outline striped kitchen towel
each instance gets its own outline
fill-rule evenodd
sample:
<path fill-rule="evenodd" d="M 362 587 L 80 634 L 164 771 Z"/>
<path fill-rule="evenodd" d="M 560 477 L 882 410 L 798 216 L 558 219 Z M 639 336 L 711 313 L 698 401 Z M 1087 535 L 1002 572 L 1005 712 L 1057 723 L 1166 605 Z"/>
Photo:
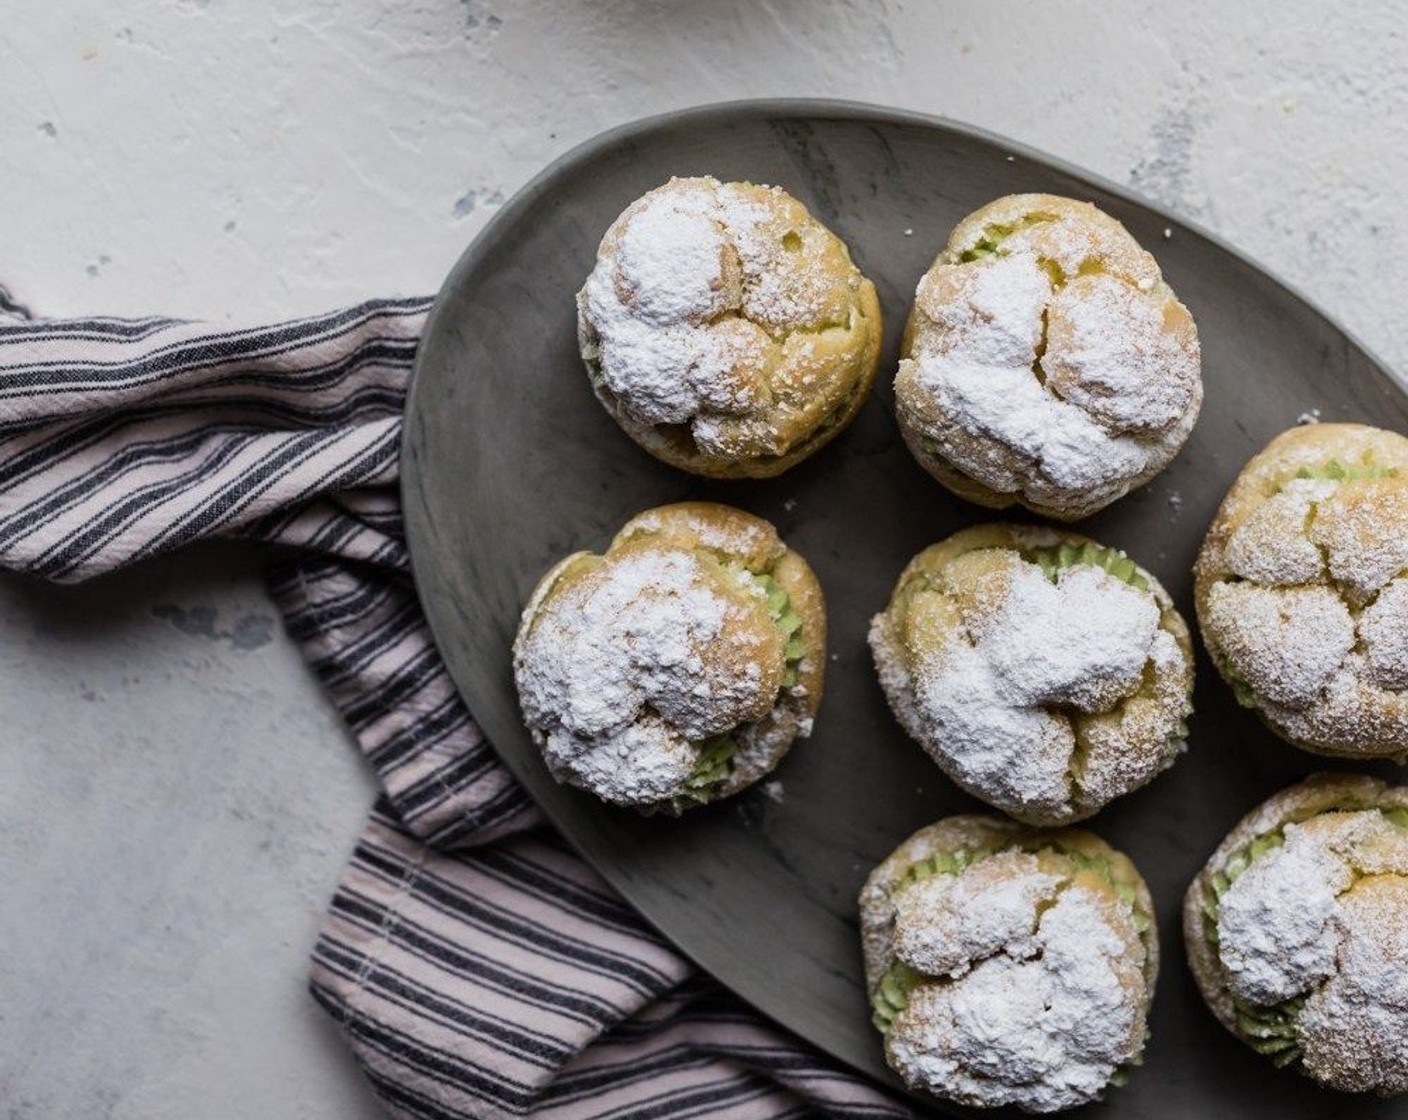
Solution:
<path fill-rule="evenodd" d="M 410 582 L 395 483 L 405 389 L 428 300 L 386 300 L 258 329 L 229 329 L 173 319 L 36 319 L 0 288 L 0 565 L 56 581 L 77 581 L 206 537 L 238 537 L 284 546 L 270 586 L 289 628 L 349 725 L 384 789 L 332 902 L 312 963 L 311 992 L 337 1023 L 392 1116 L 445 1120 L 463 1117 L 908 1117 L 909 1107 L 842 1069 L 764 1019 L 686 962 L 546 827 L 532 802 L 499 761 L 463 706 L 436 651 Z"/>

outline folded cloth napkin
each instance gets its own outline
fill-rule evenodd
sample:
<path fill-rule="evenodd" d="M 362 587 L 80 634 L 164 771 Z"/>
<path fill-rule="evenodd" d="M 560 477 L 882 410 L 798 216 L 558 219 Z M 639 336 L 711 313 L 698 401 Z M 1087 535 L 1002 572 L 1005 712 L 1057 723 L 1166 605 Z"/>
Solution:
<path fill-rule="evenodd" d="M 910 1117 L 911 1109 L 762 1018 L 675 952 L 553 833 L 489 746 L 461 701 L 434 647 L 409 577 L 396 482 L 402 411 L 417 340 L 429 305 L 427 299 L 374 301 L 324 315 L 253 329 L 229 329 L 173 319 L 37 319 L 0 288 L 0 566 L 62 582 L 75 582 L 205 537 L 239 537 L 287 547 L 269 583 L 286 623 L 353 732 L 384 789 L 332 902 L 311 962 L 312 995 L 335 1018 L 378 1095 L 394 1116 L 444 1120 L 463 1117 Z"/>

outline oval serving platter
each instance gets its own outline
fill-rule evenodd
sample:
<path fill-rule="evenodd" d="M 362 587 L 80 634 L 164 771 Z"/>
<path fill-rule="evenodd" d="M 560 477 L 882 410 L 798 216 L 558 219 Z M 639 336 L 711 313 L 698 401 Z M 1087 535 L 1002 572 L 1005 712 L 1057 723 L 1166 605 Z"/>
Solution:
<path fill-rule="evenodd" d="M 1038 190 L 1089 199 L 1114 215 L 1151 251 L 1200 326 L 1206 393 L 1201 419 L 1182 455 L 1156 481 L 1081 524 L 1082 531 L 1124 549 L 1161 578 L 1191 622 L 1190 567 L 1215 506 L 1243 463 L 1272 436 L 1308 414 L 1408 430 L 1408 399 L 1382 366 L 1314 307 L 1223 244 L 1114 186 L 1004 139 L 923 115 L 821 100 L 729 103 L 661 116 L 606 133 L 557 160 L 502 209 L 458 262 L 438 296 L 418 357 L 403 446 L 403 492 L 415 579 L 438 644 L 467 703 L 503 758 L 566 837 L 664 936 L 749 1003 L 832 1056 L 892 1087 L 862 987 L 854 898 L 867 870 L 913 830 L 943 815 L 984 808 L 955 789 L 895 725 L 876 683 L 864 635 L 905 562 L 922 547 L 992 514 L 951 497 L 912 462 L 895 427 L 889 384 L 914 286 L 960 217 L 999 195 Z M 523 602 L 542 572 L 571 550 L 600 550 L 632 513 L 686 497 L 725 501 L 770 519 L 815 568 L 827 593 L 832 652 L 827 689 L 814 737 L 795 746 L 769 786 L 673 820 L 611 809 L 551 780 L 519 719 L 509 654 Z M 849 431 L 810 460 L 774 481 L 709 483 L 658 464 L 621 433 L 593 398 L 576 350 L 574 295 L 590 270 L 601 234 L 631 200 L 676 174 L 781 184 L 840 235 L 881 294 L 887 339 L 877 391 Z M 1279 742 L 1236 702 L 1201 657 L 1189 754 L 1147 788 L 1108 807 L 1089 825 L 1137 861 L 1155 896 L 1164 957 L 1144 1067 L 1097 1109 L 1124 1118 L 1202 1117 L 1211 1111 L 1281 1120 L 1401 1117 L 1402 1103 L 1336 1096 L 1273 1068 L 1226 1034 L 1201 1004 L 1183 962 L 1177 919 L 1183 889 L 1223 834 L 1251 805 L 1292 780 L 1330 766 Z"/>

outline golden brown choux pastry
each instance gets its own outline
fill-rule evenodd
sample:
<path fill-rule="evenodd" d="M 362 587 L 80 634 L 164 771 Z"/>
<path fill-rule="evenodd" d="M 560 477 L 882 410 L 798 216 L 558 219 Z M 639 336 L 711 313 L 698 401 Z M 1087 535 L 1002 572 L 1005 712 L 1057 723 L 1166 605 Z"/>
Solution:
<path fill-rule="evenodd" d="M 882 338 L 881 314 L 874 286 L 852 263 L 846 245 L 781 188 L 705 178 L 673 179 L 632 203 L 605 234 L 595 267 L 577 297 L 580 348 L 596 395 L 620 426 L 640 445 L 662 461 L 697 474 L 721 478 L 774 477 L 812 454 L 841 432 L 864 404 L 874 381 Z"/>
<path fill-rule="evenodd" d="M 1111 800 L 1143 785 L 1173 762 L 1185 747 L 1194 666 L 1188 629 L 1161 584 L 1124 554 L 1072 533 L 1037 527 L 991 524 L 967 528 L 917 555 L 902 573 L 887 608 L 872 621 L 870 640 L 882 687 L 900 724 L 960 787 L 1026 823 L 1049 825 L 1083 820 Z"/>
<path fill-rule="evenodd" d="M 1230 1032 L 1280 1066 L 1291 1066 L 1331 1089 L 1392 1095 L 1408 1091 L 1408 789 L 1352 774 L 1321 774 L 1273 795 L 1234 826 L 1188 889 L 1184 909 L 1184 935 L 1191 968 L 1207 1004 Z"/>
<path fill-rule="evenodd" d="M 821 589 L 805 559 L 785 546 L 769 522 L 722 504 L 687 502 L 647 510 L 628 521 L 603 555 L 578 551 L 545 574 L 528 601 L 514 647 L 514 675 L 525 721 L 554 776 L 614 804 L 674 812 L 729 796 L 758 780 L 774 768 L 797 737 L 809 735 L 822 695 L 825 661 L 825 612 Z"/>
<path fill-rule="evenodd" d="M 1192 318 L 1164 281 L 1156 262 L 1119 223 L 1090 204 L 1056 196 L 1035 194 L 999 198 L 963 220 L 919 284 L 895 383 L 897 415 L 907 445 L 922 466 L 955 494 L 997 510 L 1017 504 L 1054 519 L 1073 520 L 1090 515 L 1152 478 L 1175 457 L 1195 423 L 1202 399 L 1199 343 Z"/>
<path fill-rule="evenodd" d="M 1408 758 L 1408 438 L 1361 424 L 1304 425 L 1281 434 L 1247 464 L 1223 501 L 1205 539 L 1195 567 L 1195 600 L 1203 639 L 1218 668 L 1244 705 L 1255 709 L 1274 732 L 1314 753 L 1355 758 Z"/>
<path fill-rule="evenodd" d="M 947 818 L 914 833 L 870 874 L 859 897 L 864 960 L 875 1025 L 884 1034 L 886 1060 L 909 1087 L 961 1105 L 984 1107 L 1013 1105 L 1030 1112 L 1050 1112 L 1094 1101 L 1141 1059 L 1158 966 L 1157 934 L 1149 891 L 1132 862 L 1088 831 L 1038 831 L 997 816 L 966 815 Z"/>

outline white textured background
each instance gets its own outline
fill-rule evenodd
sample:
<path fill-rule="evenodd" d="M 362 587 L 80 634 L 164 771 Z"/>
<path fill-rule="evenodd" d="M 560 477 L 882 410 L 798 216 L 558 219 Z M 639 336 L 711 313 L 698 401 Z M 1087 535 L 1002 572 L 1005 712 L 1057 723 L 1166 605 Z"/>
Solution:
<path fill-rule="evenodd" d="M 811 0 L 0 0 L 0 277 L 41 311 L 177 314 L 246 319 L 312 311 L 368 295 L 429 293 L 486 218 L 547 161 L 600 129 L 674 107 L 735 97 L 821 95 L 880 102 L 949 116 L 1000 132 L 1129 185 L 1216 231 L 1310 295 L 1398 370 L 1408 370 L 1408 235 L 1401 220 L 1408 172 L 1408 20 L 1393 0 L 1169 3 Z M 338 725 L 282 635 L 242 552 L 210 550 L 73 593 L 0 580 L 0 1110 L 9 1120 L 372 1117 L 377 1111 L 303 990 L 303 964 L 323 904 L 360 822 L 370 789 Z"/>

